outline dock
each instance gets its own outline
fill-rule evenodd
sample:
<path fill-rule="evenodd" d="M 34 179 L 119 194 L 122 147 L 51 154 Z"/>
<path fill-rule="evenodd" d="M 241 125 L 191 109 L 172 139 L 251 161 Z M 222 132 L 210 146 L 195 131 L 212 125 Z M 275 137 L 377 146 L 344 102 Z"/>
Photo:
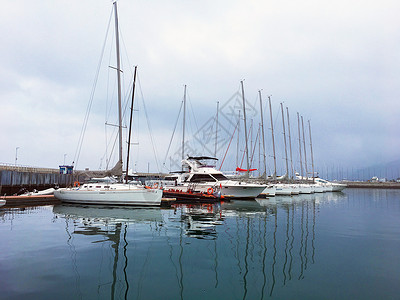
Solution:
<path fill-rule="evenodd" d="M 31 206 L 53 205 L 62 204 L 60 200 L 54 197 L 54 195 L 29 195 L 31 196 L 25 195 L 18 196 L 4 196 L 0 197 L 0 199 L 6 200 L 6 203 L 4 207 Z M 170 207 L 176 200 L 176 198 L 161 198 L 161 207 Z"/>
<path fill-rule="evenodd" d="M 48 205 L 52 205 L 61 204 L 61 201 L 54 197 L 54 195 L 38 195 L 26 196 L 23 195 L 19 196 L 6 196 L 0 197 L 0 199 L 2 199 L 6 200 L 6 203 L 4 207 L 25 206 L 31 206 Z"/>

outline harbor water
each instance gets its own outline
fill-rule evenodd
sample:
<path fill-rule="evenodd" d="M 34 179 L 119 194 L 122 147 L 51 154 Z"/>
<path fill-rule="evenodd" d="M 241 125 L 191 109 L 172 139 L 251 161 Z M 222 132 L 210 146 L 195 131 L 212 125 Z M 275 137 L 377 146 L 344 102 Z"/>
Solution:
<path fill-rule="evenodd" d="M 399 299 L 400 291 L 400 190 L 347 189 L 343 192 L 270 198 L 253 201 L 235 201 L 206 205 L 181 205 L 170 208 L 115 208 L 63 205 L 16 208 L 1 208 L 0 216 L 0 299 Z"/>

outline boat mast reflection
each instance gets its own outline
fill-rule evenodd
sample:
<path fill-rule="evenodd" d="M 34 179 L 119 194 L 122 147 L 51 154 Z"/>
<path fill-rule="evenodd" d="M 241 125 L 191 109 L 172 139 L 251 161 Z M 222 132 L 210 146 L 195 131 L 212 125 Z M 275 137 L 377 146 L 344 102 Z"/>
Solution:
<path fill-rule="evenodd" d="M 168 288 L 166 294 L 161 296 L 184 299 L 188 296 L 201 297 L 195 290 L 207 291 L 211 298 L 217 298 L 222 295 L 218 291 L 223 290 L 233 297 L 239 296 L 244 299 L 263 299 L 274 296 L 277 290 L 284 288 L 294 279 L 301 280 L 305 278 L 309 265 L 315 263 L 317 218 L 319 201 L 331 201 L 310 195 L 306 197 L 265 199 L 254 201 L 243 201 L 237 200 L 226 203 L 207 205 L 177 205 L 169 209 L 111 209 L 73 208 L 66 206 L 54 207 L 55 214 L 66 219 L 66 227 L 73 223 L 74 227 L 67 237 L 67 243 L 75 254 L 71 255 L 77 280 L 76 289 L 79 297 L 81 288 L 78 281 L 83 277 L 77 253 L 74 236 L 84 237 L 84 242 L 98 245 L 108 243 L 113 252 L 109 254 L 110 266 L 108 274 L 101 277 L 102 281 L 97 286 L 99 293 L 105 289 L 111 294 L 111 298 L 147 298 L 154 283 Z M 95 236 L 103 238 L 92 240 Z M 107 276 L 113 280 L 106 281 Z"/>
<path fill-rule="evenodd" d="M 99 236 L 103 239 L 90 242 L 94 244 L 110 242 L 110 246 L 113 251 L 112 276 L 112 280 L 110 290 L 110 299 L 116 299 L 117 289 L 118 284 L 122 282 L 119 278 L 118 270 L 120 255 L 121 235 L 123 242 L 122 248 L 123 256 L 123 264 L 122 271 L 123 279 L 124 299 L 128 299 L 130 286 L 128 278 L 128 240 L 127 236 L 128 230 L 128 224 L 141 223 L 146 223 L 150 225 L 150 228 L 157 230 L 158 226 L 163 223 L 159 209 L 144 209 L 93 207 L 70 205 L 58 205 L 53 208 L 53 211 L 57 217 L 61 217 L 65 218 L 65 229 L 68 237 L 67 243 L 71 251 L 71 255 L 73 268 L 76 278 L 76 290 L 79 298 L 83 298 L 80 285 L 80 275 L 78 271 L 77 256 L 77 250 L 73 243 L 75 234 L 87 237 L 94 236 Z M 98 293 L 104 285 L 104 284 L 99 283 L 97 287 Z M 72 232 L 70 232 L 69 225 L 71 221 L 73 224 Z"/>

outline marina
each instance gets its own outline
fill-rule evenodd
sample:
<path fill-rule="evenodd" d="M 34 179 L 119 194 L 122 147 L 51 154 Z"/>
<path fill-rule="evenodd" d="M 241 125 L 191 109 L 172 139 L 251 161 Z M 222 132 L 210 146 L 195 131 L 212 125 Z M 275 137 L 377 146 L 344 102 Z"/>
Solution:
<path fill-rule="evenodd" d="M 295 197 L 278 196 L 250 201 L 236 200 L 211 204 L 174 204 L 169 208 L 144 208 L 73 205 L 51 205 L 27 207 L 3 207 L 0 211 L 0 275 L 2 279 L 2 299 L 40 298 L 85 299 L 294 299 L 394 299 L 400 292 L 397 282 L 400 275 L 400 267 L 397 253 L 400 246 L 400 227 L 395 225 L 400 216 L 400 191 L 379 189 L 346 189 L 345 192 L 302 195 Z"/>
<path fill-rule="evenodd" d="M 312 6 L 292 3 L 288 12 L 287 4 L 263 2 L 186 3 L 97 1 L 53 5 L 23 0 L 21 5 L 10 1 L 4 8 L 4 52 L 1 114 L 3 146 L 0 150 L 0 299 L 367 299 L 398 299 L 400 271 L 400 164 L 395 122 L 397 92 L 393 84 L 396 65 L 386 58 L 395 57 L 388 27 L 396 33 L 395 9 L 388 5 L 368 6 L 371 12 L 351 4 L 323 3 Z M 375 18 L 383 6 L 385 18 Z"/>

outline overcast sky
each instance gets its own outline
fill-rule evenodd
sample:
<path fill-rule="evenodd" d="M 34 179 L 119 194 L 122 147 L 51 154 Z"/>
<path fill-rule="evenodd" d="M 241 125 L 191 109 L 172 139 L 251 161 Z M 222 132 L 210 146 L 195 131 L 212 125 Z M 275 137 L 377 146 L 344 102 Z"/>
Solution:
<path fill-rule="evenodd" d="M 133 65 L 138 65 L 140 84 L 137 101 L 140 116 L 136 120 L 136 134 L 139 144 L 134 146 L 134 162 L 138 171 L 157 171 L 155 160 L 144 115 L 143 99 L 147 109 L 155 150 L 161 165 L 166 154 L 183 96 L 183 86 L 187 84 L 189 115 L 195 113 L 195 124 L 200 128 L 214 117 L 217 101 L 226 108 L 233 105 L 229 101 L 240 89 L 240 81 L 244 80 L 245 94 L 248 102 L 259 110 L 258 93 L 261 88 L 265 109 L 268 94 L 272 98 L 278 165 L 283 166 L 282 126 L 280 112 L 280 101 L 289 108 L 294 156 L 298 156 L 296 111 L 303 116 L 305 122 L 311 119 L 315 164 L 324 168 L 329 166 L 362 167 L 398 159 L 400 146 L 399 124 L 400 106 L 400 22 L 398 18 L 400 1 L 353 1 L 223 0 L 219 1 L 137 0 L 120 0 L 118 4 L 122 41 L 124 79 L 130 83 Z M 70 1 L 47 0 L 38 1 L 2 1 L 0 16 L 1 55 L 0 66 L 0 163 L 14 164 L 17 146 L 18 164 L 24 165 L 56 168 L 65 161 L 69 165 L 74 158 L 112 10 L 112 0 Z M 105 131 L 109 135 L 114 128 L 104 126 L 108 95 L 112 95 L 114 87 L 98 81 L 78 168 L 104 168 Z M 109 65 L 115 66 L 113 48 L 106 48 L 102 65 L 108 78 L 116 75 Z M 264 115 L 267 155 L 271 166 L 271 146 L 269 112 L 266 108 Z M 179 151 L 181 128 L 179 124 L 168 157 Z M 237 149 L 228 151 L 229 170 L 234 167 Z M 229 139 L 235 127 L 226 125 L 225 137 L 221 131 L 221 139 Z M 222 144 L 216 155 L 222 160 L 227 144 Z M 107 41 L 112 40 L 114 28 L 111 24 Z M 188 140 L 197 129 L 188 132 Z M 258 115 L 252 117 L 258 125 Z M 123 94 L 129 92 L 127 83 Z M 111 116 L 107 122 L 116 123 Z"/>

